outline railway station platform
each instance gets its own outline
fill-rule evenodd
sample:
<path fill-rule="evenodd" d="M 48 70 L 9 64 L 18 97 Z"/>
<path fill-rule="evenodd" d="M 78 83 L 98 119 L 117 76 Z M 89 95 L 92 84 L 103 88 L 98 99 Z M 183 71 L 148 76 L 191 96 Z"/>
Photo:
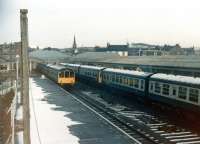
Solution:
<path fill-rule="evenodd" d="M 41 144 L 39 143 L 47 144 L 129 144 L 134 143 L 129 138 L 97 115 L 75 99 L 72 95 L 61 88 L 53 82 L 48 79 L 37 76 L 30 79 L 30 98 L 31 120 L 31 144 Z"/>

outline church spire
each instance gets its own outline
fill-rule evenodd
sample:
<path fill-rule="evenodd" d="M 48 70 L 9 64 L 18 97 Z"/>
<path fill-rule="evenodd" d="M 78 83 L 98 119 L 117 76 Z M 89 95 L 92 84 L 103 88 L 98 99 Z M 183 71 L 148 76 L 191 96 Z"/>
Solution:
<path fill-rule="evenodd" d="M 76 40 L 75 36 L 74 34 L 74 39 L 72 49 L 73 47 L 73 55 L 76 55 L 78 52 Z"/>

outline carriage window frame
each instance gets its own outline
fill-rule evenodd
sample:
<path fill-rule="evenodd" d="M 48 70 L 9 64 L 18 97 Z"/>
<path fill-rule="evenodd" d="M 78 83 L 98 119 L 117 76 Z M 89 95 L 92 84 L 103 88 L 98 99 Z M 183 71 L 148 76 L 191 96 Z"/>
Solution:
<path fill-rule="evenodd" d="M 178 90 L 177 86 L 172 86 L 171 91 L 171 95 L 174 97 L 178 96 L 177 95 Z"/>
<path fill-rule="evenodd" d="M 133 80 L 133 87 L 138 88 L 139 88 L 139 79 L 135 78 Z"/>
<path fill-rule="evenodd" d="M 110 78 L 110 74 L 108 74 L 107 76 L 107 80 L 108 82 Z"/>
<path fill-rule="evenodd" d="M 64 71 L 63 71 L 59 73 L 59 78 L 64 78 L 65 76 L 65 75 Z"/>
<path fill-rule="evenodd" d="M 179 86 L 178 91 L 178 98 L 184 100 L 188 99 L 187 98 L 187 91 L 188 91 L 187 87 L 181 86 Z"/>
<path fill-rule="evenodd" d="M 109 81 L 112 82 L 112 74 L 110 73 Z"/>
<path fill-rule="evenodd" d="M 119 77 L 120 76 L 116 75 L 116 83 L 119 83 Z"/>
<path fill-rule="evenodd" d="M 192 102 L 198 103 L 199 99 L 199 89 L 195 88 L 190 88 L 189 91 L 189 101 Z M 195 91 L 198 93 L 194 94 L 194 92 Z M 192 91 L 193 91 L 193 92 L 192 93 Z"/>
<path fill-rule="evenodd" d="M 122 76 L 120 74 L 119 79 L 119 83 L 122 84 Z"/>
<path fill-rule="evenodd" d="M 102 75 L 103 79 L 104 81 L 105 79 L 105 74 Z"/>
<path fill-rule="evenodd" d="M 131 78 L 129 78 L 129 86 L 132 87 L 133 87 L 133 79 Z"/>
<path fill-rule="evenodd" d="M 162 94 L 165 95 L 169 96 L 170 92 L 170 85 L 165 83 L 163 83 L 162 86 Z"/>
<path fill-rule="evenodd" d="M 128 77 L 125 77 L 125 85 L 128 85 Z"/>
<path fill-rule="evenodd" d="M 154 85 L 154 92 L 158 94 L 162 93 L 161 92 L 161 86 L 162 88 L 161 83 L 157 82 L 155 82 Z"/>
<path fill-rule="evenodd" d="M 69 71 L 64 71 L 64 77 L 67 78 L 71 76 Z"/>
<path fill-rule="evenodd" d="M 140 89 L 142 89 L 143 91 L 144 87 L 144 80 L 142 78 L 140 81 Z"/>
<path fill-rule="evenodd" d="M 151 81 L 150 84 L 150 91 L 153 92 L 154 90 L 154 82 Z"/>
<path fill-rule="evenodd" d="M 115 74 L 112 74 L 112 82 L 115 82 Z"/>

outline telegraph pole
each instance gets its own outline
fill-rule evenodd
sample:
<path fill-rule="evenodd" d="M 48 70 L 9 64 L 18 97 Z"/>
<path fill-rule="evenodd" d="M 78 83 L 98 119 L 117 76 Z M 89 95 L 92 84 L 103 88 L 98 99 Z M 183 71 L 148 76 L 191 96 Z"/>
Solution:
<path fill-rule="evenodd" d="M 30 117 L 29 100 L 29 68 L 28 51 L 28 20 L 27 16 L 28 10 L 26 9 L 21 9 L 20 12 L 20 18 L 21 36 L 21 57 L 20 55 L 21 61 L 21 82 L 21 95 L 23 107 L 23 127 L 24 129 L 23 134 L 24 144 L 30 144 Z"/>

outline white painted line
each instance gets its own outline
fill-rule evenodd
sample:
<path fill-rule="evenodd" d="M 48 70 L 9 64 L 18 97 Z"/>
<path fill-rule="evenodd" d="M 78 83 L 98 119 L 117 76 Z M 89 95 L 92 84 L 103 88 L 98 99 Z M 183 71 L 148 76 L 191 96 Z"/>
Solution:
<path fill-rule="evenodd" d="M 167 139 L 176 138 L 191 137 L 198 136 L 197 134 L 190 134 L 188 135 L 182 135 L 170 136 L 166 137 Z"/>
<path fill-rule="evenodd" d="M 200 139 L 200 137 L 195 137 L 193 138 L 178 139 L 173 139 L 169 141 L 171 141 L 175 142 L 184 141 L 192 140 L 196 140 Z"/>
<path fill-rule="evenodd" d="M 161 133 L 159 134 L 166 132 L 164 131 L 157 131 L 154 133 Z"/>
<path fill-rule="evenodd" d="M 190 141 L 188 142 L 180 142 L 176 144 L 199 144 L 200 142 L 200 141 Z"/>
<path fill-rule="evenodd" d="M 151 129 L 155 129 L 159 128 L 159 126 L 150 126 Z"/>
<path fill-rule="evenodd" d="M 134 138 L 123 130 L 117 126 L 107 119 L 100 114 L 96 111 L 83 102 L 79 100 L 79 99 L 75 97 L 71 94 L 62 88 L 60 86 L 60 89 L 66 93 L 71 95 L 72 97 L 73 98 L 87 108 L 93 112 L 100 117 L 106 121 L 121 132 L 127 136 L 138 144 L 143 144 L 141 142 Z"/>
<path fill-rule="evenodd" d="M 166 124 L 168 123 L 159 123 L 155 124 L 146 124 L 149 126 L 161 126 Z"/>
<path fill-rule="evenodd" d="M 174 132 L 170 133 L 161 134 L 162 136 L 166 136 L 177 135 L 187 134 L 191 134 L 191 132 Z"/>

